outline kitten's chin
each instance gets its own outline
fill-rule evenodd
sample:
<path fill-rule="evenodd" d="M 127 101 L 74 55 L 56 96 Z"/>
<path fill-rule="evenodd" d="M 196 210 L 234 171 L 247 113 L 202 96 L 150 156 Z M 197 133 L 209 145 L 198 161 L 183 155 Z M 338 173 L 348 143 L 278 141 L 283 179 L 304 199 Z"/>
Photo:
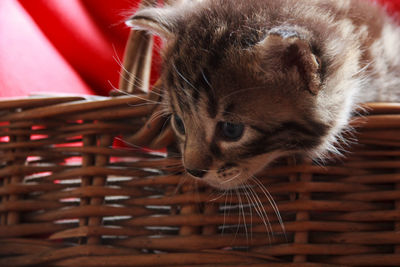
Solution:
<path fill-rule="evenodd" d="M 279 151 L 275 151 L 270 153 L 256 156 L 245 161 L 238 165 L 237 167 L 229 169 L 227 172 L 223 173 L 209 172 L 202 180 L 207 183 L 211 186 L 223 190 L 228 190 L 238 188 L 247 184 L 248 184 L 252 177 L 269 165 L 273 161 L 278 158 L 285 155 L 286 153 Z"/>

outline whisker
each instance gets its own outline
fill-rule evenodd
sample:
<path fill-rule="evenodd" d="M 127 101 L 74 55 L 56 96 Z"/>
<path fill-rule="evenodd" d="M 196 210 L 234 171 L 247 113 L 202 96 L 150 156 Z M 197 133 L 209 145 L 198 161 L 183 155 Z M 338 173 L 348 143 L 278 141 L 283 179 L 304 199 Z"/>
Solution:
<path fill-rule="evenodd" d="M 229 202 L 229 206 L 227 207 L 231 207 L 228 209 L 228 216 L 232 215 L 231 214 L 231 209 L 230 208 L 232 207 L 232 202 L 233 194 L 232 190 L 227 191 L 229 192 L 230 197 Z"/>
<path fill-rule="evenodd" d="M 120 70 L 119 72 L 120 76 L 121 77 L 129 84 L 133 86 L 137 85 L 135 84 L 136 82 L 139 87 L 144 87 L 144 84 L 147 84 L 147 82 L 145 82 L 141 79 L 128 70 L 126 69 L 118 55 L 116 51 L 115 52 L 115 48 L 113 45 L 114 50 L 114 54 L 113 58 L 116 62 L 120 68 L 121 72 Z M 124 76 L 126 75 L 122 75 L 121 70 L 122 71 L 127 74 L 130 79 L 129 80 Z M 156 89 L 154 88 L 160 89 L 162 89 L 154 86 L 151 88 Z"/>
<path fill-rule="evenodd" d="M 129 93 L 118 88 L 117 88 L 113 85 L 112 85 L 111 81 L 108 81 L 108 83 L 112 86 L 113 90 L 122 94 L 129 96 L 133 96 L 136 94 Z M 158 90 L 162 90 L 164 89 L 160 88 L 153 86 L 151 91 L 148 92 L 148 94 L 153 94 L 161 98 L 165 97 L 164 96 L 164 95 L 155 91 L 154 89 Z M 123 77 L 123 79 L 129 83 L 129 84 L 133 85 L 131 81 L 125 80 L 127 79 Z M 162 102 L 164 101 L 159 101 L 158 103 L 166 105 L 167 104 Z M 121 75 L 120 71 L 119 74 Z"/>
<path fill-rule="evenodd" d="M 108 81 L 108 83 L 112 86 L 113 90 L 127 96 L 133 96 L 134 94 L 129 93 L 120 89 L 119 89 L 112 85 L 111 81 Z"/>
<path fill-rule="evenodd" d="M 280 224 L 282 230 L 284 234 L 286 239 L 287 239 L 286 232 L 282 218 L 277 205 L 275 201 L 270 193 L 264 185 L 254 176 L 251 177 L 251 178 L 260 188 L 264 194 L 267 198 L 275 213 L 277 217 Z"/>
<path fill-rule="evenodd" d="M 190 82 L 185 76 L 184 78 L 184 75 L 176 68 L 175 64 L 172 64 L 173 67 L 177 74 L 188 84 L 195 90 L 198 91 L 198 89 L 191 83 Z"/>
<path fill-rule="evenodd" d="M 238 196 L 240 205 L 240 209 L 242 210 L 243 222 L 245 230 L 246 237 L 247 243 L 249 242 L 248 235 L 247 225 L 246 220 L 246 216 L 244 211 L 244 207 L 240 194 L 240 189 L 236 189 L 238 190 L 236 191 Z"/>
<path fill-rule="evenodd" d="M 223 212 L 224 210 L 223 217 L 223 223 L 221 231 L 221 234 L 224 235 L 226 220 L 226 215 L 227 199 L 228 195 L 227 192 L 229 191 L 225 190 L 225 199 L 224 208 Z"/>
<path fill-rule="evenodd" d="M 249 205 L 250 221 L 250 227 L 253 227 L 253 214 L 252 210 L 253 202 L 250 196 L 248 191 L 247 190 L 246 186 L 245 186 L 241 189 L 243 189 L 243 193 L 244 192 Z M 250 239 L 253 240 L 253 231 L 250 231 Z"/>
<path fill-rule="evenodd" d="M 203 78 L 212 91 L 212 92 L 215 97 L 215 91 L 213 87 L 208 80 L 203 70 L 204 69 L 201 69 L 201 73 Z"/>
<path fill-rule="evenodd" d="M 119 77 L 123 77 L 121 78 L 129 85 L 133 87 L 139 87 L 140 89 L 144 88 L 145 82 L 129 71 L 120 63 L 117 62 L 121 69 L 128 77 L 128 79 L 121 71 L 117 72 L 119 73 Z M 144 92 L 146 91 L 142 90 L 140 91 Z M 115 60 L 115 57 L 114 58 Z"/>
<path fill-rule="evenodd" d="M 175 71 L 178 75 L 179 76 L 188 84 L 198 93 L 200 94 L 200 91 L 185 77 L 184 76 L 176 67 L 175 64 L 172 64 L 173 67 Z M 194 98 L 189 94 L 188 90 L 184 90 L 182 87 L 181 90 L 186 96 L 187 97 L 191 99 L 191 102 L 195 102 Z M 182 101 L 182 102 L 184 101 L 178 98 L 178 101 Z"/>
<path fill-rule="evenodd" d="M 235 179 L 239 176 L 240 176 L 242 172 L 241 170 L 238 174 L 227 180 L 222 182 L 221 184 L 224 184 L 229 182 Z"/>
<path fill-rule="evenodd" d="M 160 132 L 162 132 L 167 124 L 170 124 L 171 114 L 168 114 L 168 118 L 166 118 L 164 122 L 162 127 L 161 128 Z"/>
<path fill-rule="evenodd" d="M 127 92 L 127 95 L 133 96 L 138 99 L 143 100 L 149 103 L 156 104 L 158 105 L 159 104 L 163 105 L 165 103 L 161 102 L 155 101 L 141 97 L 141 96 L 134 94 L 128 94 Z M 113 90 L 124 92 L 114 86 L 110 83 L 110 84 L 113 88 Z M 128 104 L 128 105 L 133 106 L 139 105 L 143 105 L 143 103 L 139 104 L 132 105 Z"/>
<path fill-rule="evenodd" d="M 208 202 L 213 202 L 223 197 L 226 193 L 227 192 L 219 192 L 220 194 L 214 198 L 209 200 Z M 214 193 L 213 191 L 209 196 Z"/>
<path fill-rule="evenodd" d="M 267 234 L 270 244 L 271 242 L 271 235 L 273 232 L 272 227 L 265 209 L 261 201 L 255 191 L 250 187 L 248 187 L 249 191 L 249 193 L 253 196 L 254 202 L 256 205 L 253 207 L 255 208 L 257 213 L 262 220 L 264 225 L 266 229 Z"/>
<path fill-rule="evenodd" d="M 178 184 L 173 192 L 173 196 L 177 195 L 180 190 L 184 184 L 187 180 L 188 178 L 185 176 L 181 176 L 181 179 L 180 179 Z"/>
<path fill-rule="evenodd" d="M 127 79 L 124 75 L 122 75 L 121 71 L 119 71 L 119 75 L 129 84 L 133 86 L 136 85 L 133 83 L 139 83 L 137 84 L 141 87 L 143 87 L 144 83 L 144 81 L 138 77 L 136 76 L 128 70 L 127 70 L 123 64 L 123 63 L 119 57 L 115 47 L 113 44 L 114 55 L 113 58 L 124 73 L 125 72 L 133 81 Z M 162 95 L 152 90 L 152 94 L 155 94 L 161 97 L 162 97 Z M 155 89 L 162 90 L 162 88 L 156 87 L 153 84 L 152 89 Z M 119 91 L 122 92 L 123 92 L 129 95 L 130 94 L 123 91 Z"/>
<path fill-rule="evenodd" d="M 148 122 L 146 123 L 149 124 L 150 124 L 155 121 L 162 117 L 169 117 L 170 114 L 166 114 L 164 110 L 161 110 L 153 113 L 152 114 Z"/>
<path fill-rule="evenodd" d="M 241 201 L 239 196 L 238 189 L 235 189 L 236 194 L 239 201 L 238 208 L 239 206 L 238 222 L 236 229 L 236 232 L 234 238 L 235 241 L 239 232 L 241 221 Z"/>

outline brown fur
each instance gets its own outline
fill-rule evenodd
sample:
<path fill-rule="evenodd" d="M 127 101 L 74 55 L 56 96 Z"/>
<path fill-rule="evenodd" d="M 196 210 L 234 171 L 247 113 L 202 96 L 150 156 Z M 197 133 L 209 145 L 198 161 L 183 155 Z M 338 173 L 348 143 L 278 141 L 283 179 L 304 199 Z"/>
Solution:
<path fill-rule="evenodd" d="M 357 94 L 362 93 L 371 96 L 368 100 L 374 100 L 378 94 L 365 85 L 365 81 L 383 80 L 390 74 L 398 78 L 393 81 L 400 86 L 400 64 L 390 58 L 392 51 L 388 47 L 386 39 L 390 30 L 400 41 L 400 31 L 395 30 L 394 25 L 381 8 L 363 0 L 249 0 L 245 1 L 225 0 L 205 0 L 185 3 L 175 7 L 153 8 L 141 11 L 130 19 L 131 25 L 159 34 L 166 40 L 163 55 L 162 81 L 166 89 L 165 99 L 170 107 L 169 111 L 182 119 L 185 127 L 185 134 L 177 132 L 185 166 L 189 172 L 220 188 L 230 188 L 238 186 L 275 158 L 290 153 L 300 153 L 314 157 L 323 157 L 326 151 L 337 152 L 333 145 L 347 126 L 348 119 L 357 102 Z M 228 140 L 221 130 L 223 123 L 244 126 L 244 131 L 239 140 Z M 173 125 L 177 131 L 177 123 L 174 118 Z M 384 59 L 387 69 L 382 70 Z M 400 52 L 400 46 L 392 49 Z"/>

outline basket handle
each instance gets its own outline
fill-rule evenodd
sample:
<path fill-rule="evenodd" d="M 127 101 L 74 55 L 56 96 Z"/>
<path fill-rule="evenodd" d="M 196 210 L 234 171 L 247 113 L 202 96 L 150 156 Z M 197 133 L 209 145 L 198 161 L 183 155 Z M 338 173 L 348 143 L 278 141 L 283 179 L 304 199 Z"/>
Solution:
<path fill-rule="evenodd" d="M 126 94 L 148 94 L 149 100 L 153 103 L 162 102 L 162 86 L 159 79 L 150 90 L 150 79 L 153 44 L 153 36 L 144 31 L 136 30 L 131 30 L 124 54 L 123 63 L 121 67 L 121 71 L 119 85 L 119 89 Z M 174 141 L 174 136 L 172 130 L 165 117 L 161 116 L 163 106 L 157 104 L 149 113 L 145 123 L 139 130 L 129 137 L 126 137 L 128 142 L 138 146 L 144 146 L 153 149 L 160 149 L 171 145 Z M 156 6 L 160 0 L 142 0 L 139 9 L 145 8 L 151 6 Z M 163 0 L 164 4 L 173 4 L 179 0 Z M 113 95 L 120 95 L 122 92 L 112 92 Z"/>
<path fill-rule="evenodd" d="M 119 82 L 119 89 L 124 92 L 131 94 L 135 94 L 148 93 L 150 88 L 150 80 L 152 56 L 154 41 L 152 36 L 146 32 L 138 30 L 131 30 L 129 36 L 125 50 L 123 60 Z M 150 6 L 156 6 L 160 1 L 167 5 L 171 5 L 178 2 L 186 1 L 188 0 L 166 0 L 162 1 L 158 0 L 142 0 L 139 7 L 139 10 Z"/>
<path fill-rule="evenodd" d="M 125 49 L 119 82 L 119 88 L 120 90 L 130 94 L 140 94 L 149 92 L 152 55 L 153 43 L 153 36 L 143 31 L 131 30 L 128 39 Z M 149 6 L 153 6 L 157 4 L 158 0 L 142 0 L 139 9 L 141 9 Z"/>

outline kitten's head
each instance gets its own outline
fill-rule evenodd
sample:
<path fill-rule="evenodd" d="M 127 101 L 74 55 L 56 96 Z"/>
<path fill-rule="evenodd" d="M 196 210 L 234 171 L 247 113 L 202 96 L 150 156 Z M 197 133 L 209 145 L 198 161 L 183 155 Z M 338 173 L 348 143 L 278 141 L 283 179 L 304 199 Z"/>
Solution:
<path fill-rule="evenodd" d="M 258 7 L 246 7 L 242 2 L 240 8 L 222 7 L 205 1 L 199 4 L 195 3 L 177 7 L 149 8 L 138 12 L 128 21 L 129 25 L 155 33 L 165 39 L 163 58 L 162 81 L 165 88 L 165 98 L 172 114 L 172 123 L 183 157 L 183 164 L 188 173 L 197 178 L 202 179 L 217 188 L 226 189 L 237 187 L 244 183 L 257 172 L 278 157 L 291 153 L 301 152 L 314 153 L 323 143 L 330 125 L 321 122 L 320 116 L 316 112 L 316 98 L 321 86 L 321 70 L 318 57 L 307 39 L 307 33 L 299 28 L 289 26 L 269 27 L 264 15 L 253 11 Z"/>

